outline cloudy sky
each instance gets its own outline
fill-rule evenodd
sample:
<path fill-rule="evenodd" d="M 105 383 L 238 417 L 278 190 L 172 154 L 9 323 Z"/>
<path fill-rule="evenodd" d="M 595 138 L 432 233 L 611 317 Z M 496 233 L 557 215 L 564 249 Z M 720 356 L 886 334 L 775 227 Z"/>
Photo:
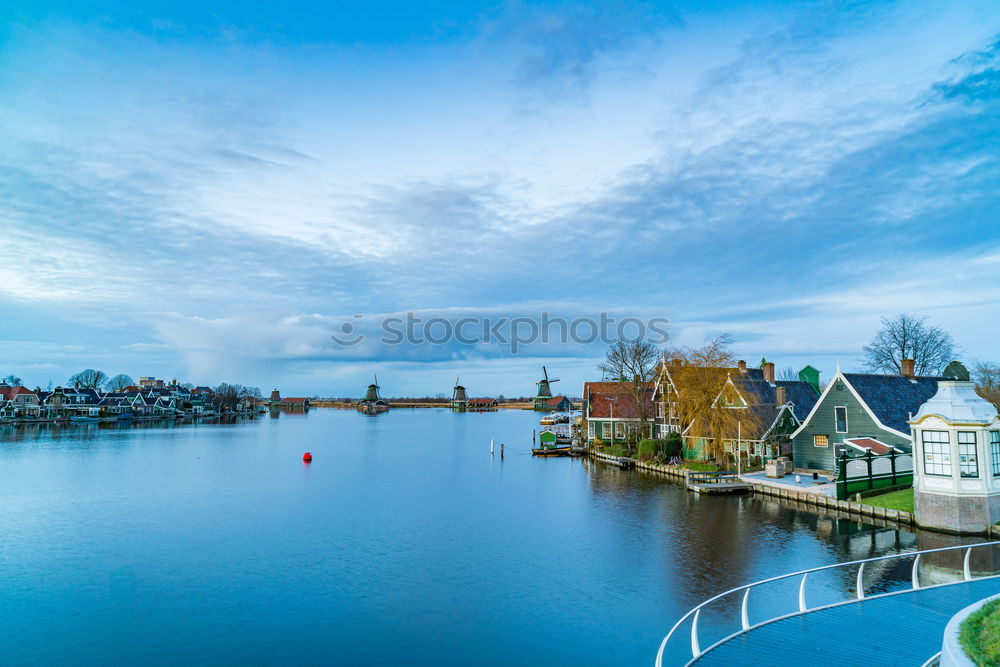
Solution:
<path fill-rule="evenodd" d="M 411 312 L 422 321 L 525 317 L 668 319 L 671 344 L 695 344 L 718 332 L 732 332 L 743 356 L 793 366 L 852 367 L 883 316 L 905 311 L 924 314 L 954 335 L 966 358 L 996 359 L 1000 288 L 1000 5 L 995 1 L 578 3 L 368 2 L 319 10 L 310 2 L 162 2 L 49 3 L 0 9 L 0 374 L 17 373 L 30 385 L 62 382 L 80 367 L 213 383 L 225 380 L 309 395 L 357 395 L 374 370 L 390 396 L 447 392 L 458 373 L 474 393 L 529 394 L 543 363 L 563 379 L 559 388 L 575 395 L 602 352 L 599 342 L 508 345 L 481 342 L 380 343 L 381 322 Z M 362 342 L 339 346 L 329 336 L 347 331 Z"/>

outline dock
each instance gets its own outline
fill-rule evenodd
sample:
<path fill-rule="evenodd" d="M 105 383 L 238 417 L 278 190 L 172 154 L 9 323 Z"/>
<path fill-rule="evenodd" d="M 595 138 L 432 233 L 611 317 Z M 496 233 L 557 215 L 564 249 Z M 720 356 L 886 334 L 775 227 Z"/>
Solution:
<path fill-rule="evenodd" d="M 687 490 L 697 493 L 706 494 L 739 493 L 748 492 L 753 488 L 751 484 L 743 480 L 735 473 L 690 472 L 687 477 Z"/>

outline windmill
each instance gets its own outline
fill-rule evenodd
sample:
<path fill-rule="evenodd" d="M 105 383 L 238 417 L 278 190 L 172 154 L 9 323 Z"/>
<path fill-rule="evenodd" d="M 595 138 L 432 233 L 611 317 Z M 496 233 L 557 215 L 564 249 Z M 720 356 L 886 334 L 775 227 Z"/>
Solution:
<path fill-rule="evenodd" d="M 468 399 L 465 387 L 459 384 L 459 376 L 457 376 L 453 389 L 452 408 L 454 409 L 463 410 L 467 407 Z"/>
<path fill-rule="evenodd" d="M 543 366 L 543 379 L 537 382 L 538 388 L 537 394 L 534 400 L 534 409 L 544 409 L 545 405 L 545 401 L 552 397 L 551 384 L 560 380 L 558 378 L 551 380 L 548 376 L 546 367 Z"/>
<path fill-rule="evenodd" d="M 377 374 L 374 374 L 374 382 L 368 386 L 365 397 L 358 402 L 359 408 L 367 408 L 365 409 L 380 408 L 384 409 L 388 407 L 387 403 L 382 399 L 379 393 L 379 387 L 377 379 Z"/>

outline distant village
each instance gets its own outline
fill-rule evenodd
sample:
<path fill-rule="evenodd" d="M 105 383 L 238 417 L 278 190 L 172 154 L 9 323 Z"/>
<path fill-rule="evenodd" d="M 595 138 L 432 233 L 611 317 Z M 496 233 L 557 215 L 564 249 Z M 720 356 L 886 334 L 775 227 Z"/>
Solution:
<path fill-rule="evenodd" d="M 0 423 L 88 422 L 166 419 L 197 419 L 256 414 L 270 409 L 287 410 L 307 410 L 310 405 L 309 398 L 282 398 L 276 388 L 266 400 L 258 388 L 224 383 L 213 387 L 179 383 L 176 379 L 168 381 L 154 377 L 140 377 L 137 382 L 124 375 L 108 379 L 99 371 L 88 369 L 74 376 L 66 386 L 57 386 L 48 390 L 30 389 L 20 384 L 19 378 L 9 376 L 0 382 Z"/>

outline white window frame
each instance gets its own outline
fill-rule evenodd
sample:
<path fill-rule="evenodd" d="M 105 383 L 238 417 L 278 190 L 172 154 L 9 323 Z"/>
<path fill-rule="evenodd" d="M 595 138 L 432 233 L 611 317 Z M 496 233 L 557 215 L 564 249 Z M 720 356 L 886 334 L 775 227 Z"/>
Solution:
<path fill-rule="evenodd" d="M 980 476 L 979 470 L 978 441 L 975 431 L 957 431 L 957 446 L 959 458 L 959 465 L 960 477 L 966 479 L 978 479 Z M 962 442 L 964 438 L 967 442 Z"/>
<path fill-rule="evenodd" d="M 835 409 L 834 423 L 836 433 L 849 433 L 848 411 L 847 406 L 835 406 L 834 411 Z M 844 424 L 844 428 L 842 431 L 839 427 L 839 420 L 837 414 L 837 410 L 843 410 L 844 418 L 843 422 Z"/>
<path fill-rule="evenodd" d="M 828 448 L 830 443 L 830 438 L 828 435 L 820 434 L 813 434 L 813 446 L 819 448 Z M 819 438 L 825 438 L 825 444 L 819 444 L 818 441 Z"/>
<path fill-rule="evenodd" d="M 620 439 L 626 437 L 626 432 L 625 423 L 617 420 L 614 424 L 615 430 L 615 437 Z"/>
<path fill-rule="evenodd" d="M 1000 431 L 992 430 L 987 433 L 989 433 L 989 441 L 992 472 L 993 477 L 1000 477 Z"/>
<path fill-rule="evenodd" d="M 607 421 L 603 421 L 601 424 L 601 438 L 612 438 L 612 427 L 611 422 Z"/>
<path fill-rule="evenodd" d="M 588 425 L 588 436 L 591 440 L 595 437 L 595 427 L 593 422 L 589 420 Z"/>
<path fill-rule="evenodd" d="M 953 463 L 951 459 L 951 440 L 949 431 L 933 430 L 923 430 L 921 435 L 924 471 L 925 475 L 940 477 L 953 477 Z M 927 436 L 931 434 L 938 436 L 943 434 L 944 440 L 935 439 L 929 440 Z M 931 467 L 940 472 L 931 472 Z M 932 445 L 930 453 L 928 449 L 928 445 Z"/>

